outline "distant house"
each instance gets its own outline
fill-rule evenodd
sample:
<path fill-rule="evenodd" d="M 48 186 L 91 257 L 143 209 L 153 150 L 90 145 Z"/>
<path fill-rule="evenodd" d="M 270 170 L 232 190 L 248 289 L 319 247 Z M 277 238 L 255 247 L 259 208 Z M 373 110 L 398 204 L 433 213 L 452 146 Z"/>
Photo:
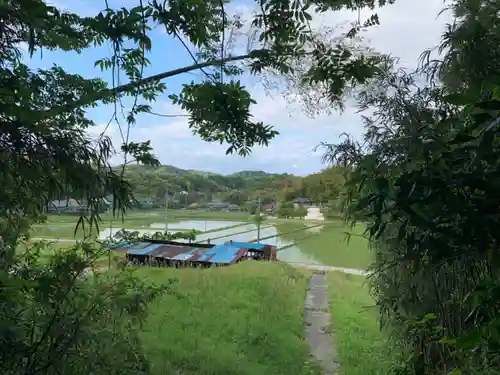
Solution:
<path fill-rule="evenodd" d="M 88 211 L 88 206 L 80 203 L 74 199 L 70 198 L 71 199 L 59 200 L 53 200 L 49 202 L 47 208 L 48 212 L 55 213 L 83 213 Z"/>
<path fill-rule="evenodd" d="M 213 201 L 206 204 L 206 207 L 211 211 L 221 211 L 230 210 L 230 207 L 236 205 L 232 205 L 228 202 L 226 202 L 218 200 L 213 200 Z"/>
<path fill-rule="evenodd" d="M 262 206 L 262 211 L 267 212 L 271 212 L 275 210 L 276 208 L 276 204 L 274 203 L 269 203 L 271 204 L 266 204 Z"/>
<path fill-rule="evenodd" d="M 89 206 L 86 204 L 73 198 L 67 198 L 69 199 L 53 200 L 48 202 L 47 207 L 47 213 L 74 213 L 87 214 L 89 211 Z M 102 198 L 102 206 L 98 209 L 103 212 L 110 208 L 113 204 L 113 196 Z"/>
<path fill-rule="evenodd" d="M 153 198 L 149 197 L 138 197 L 140 198 L 136 198 L 139 203 L 140 206 L 145 207 L 150 207 L 154 205 L 155 201 Z"/>
<path fill-rule="evenodd" d="M 297 198 L 293 200 L 293 204 L 295 209 L 296 209 L 302 206 L 311 206 L 312 203 L 311 202 L 308 198 Z"/>
<path fill-rule="evenodd" d="M 311 205 L 311 203 L 310 199 L 306 198 L 297 198 L 293 200 L 294 205 L 295 204 L 302 205 Z"/>
<path fill-rule="evenodd" d="M 109 209 L 112 208 L 114 200 L 114 196 L 112 194 L 103 198 L 102 201 L 103 205 L 105 209 Z M 129 203 L 132 205 L 136 203 L 131 200 Z"/>

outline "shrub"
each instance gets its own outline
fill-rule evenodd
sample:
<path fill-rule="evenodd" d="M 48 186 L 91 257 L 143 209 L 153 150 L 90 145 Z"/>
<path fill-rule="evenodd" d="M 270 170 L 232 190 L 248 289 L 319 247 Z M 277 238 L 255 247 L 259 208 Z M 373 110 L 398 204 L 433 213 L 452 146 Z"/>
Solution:
<path fill-rule="evenodd" d="M 95 273 L 91 272 L 93 263 L 102 253 L 102 249 L 96 249 L 86 243 L 64 251 L 53 251 L 48 243 L 28 247 L 26 252 L 16 256 L 8 268 L 4 267 L 0 270 L 0 278 L 3 288 L 0 297 L 0 312 L 2 319 L 0 349 L 0 361 L 3 374 L 55 374 L 106 374 L 135 375 L 148 373 L 149 364 L 143 353 L 142 346 L 138 336 L 138 330 L 146 316 L 148 303 L 165 289 L 146 284 L 133 276 L 125 269 Z"/>

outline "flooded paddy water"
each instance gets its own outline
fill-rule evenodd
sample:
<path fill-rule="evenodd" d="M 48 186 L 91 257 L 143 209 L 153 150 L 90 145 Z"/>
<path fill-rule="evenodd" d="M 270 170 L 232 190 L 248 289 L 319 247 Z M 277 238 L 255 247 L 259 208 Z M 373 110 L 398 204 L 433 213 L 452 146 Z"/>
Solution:
<path fill-rule="evenodd" d="M 168 223 L 168 231 L 175 232 L 181 230 L 195 230 L 209 233 L 202 233 L 196 236 L 196 242 L 218 244 L 222 244 L 230 240 L 245 242 L 254 242 L 259 237 L 263 243 L 275 246 L 279 248 L 285 249 L 278 251 L 278 259 L 285 262 L 315 265 L 321 265 L 321 263 L 301 250 L 300 246 L 300 242 L 309 237 L 313 236 L 321 231 L 322 226 L 312 226 L 309 228 L 294 230 L 286 229 L 268 222 L 262 223 L 259 236 L 258 229 L 256 224 L 234 221 L 212 220 L 181 220 L 177 222 Z M 44 236 L 54 239 L 64 238 L 68 239 L 74 237 L 71 235 L 62 235 L 62 230 L 69 233 L 68 226 L 49 225 L 45 226 Z M 165 230 L 165 223 L 157 222 L 140 229 L 127 229 L 131 231 L 137 231 L 142 234 L 152 234 L 159 231 Z M 117 223 L 117 227 L 108 227 L 100 231 L 99 238 L 103 240 L 108 238 L 123 229 L 122 224 Z"/>
<path fill-rule="evenodd" d="M 278 259 L 285 262 L 318 265 L 322 263 L 308 255 L 301 250 L 300 244 L 294 245 L 295 242 L 299 242 L 302 238 L 311 236 L 317 234 L 321 231 L 322 226 L 314 226 L 291 233 L 285 233 L 277 228 L 277 226 L 267 223 L 262 224 L 260 230 L 260 235 L 258 235 L 258 228 L 256 224 L 231 221 L 199 220 L 187 220 L 174 223 L 168 223 L 168 229 L 173 232 L 177 229 L 207 231 L 211 232 L 199 234 L 196 238 L 196 242 L 201 243 L 222 244 L 230 240 L 242 242 L 254 242 L 259 237 L 263 243 L 275 246 L 278 248 L 285 247 L 283 250 L 278 251 Z M 165 229 L 165 223 L 153 223 L 149 229 L 139 230 L 142 233 L 152 233 Z M 109 237 L 110 231 L 114 234 L 123 228 L 107 228 L 101 232 L 100 237 L 105 238 Z"/>
<path fill-rule="evenodd" d="M 141 234 L 152 234 L 163 231 L 167 228 L 169 232 L 174 232 L 186 230 L 195 230 L 203 232 L 208 231 L 213 231 L 218 229 L 222 230 L 212 233 L 222 233 L 224 227 L 233 227 L 235 228 L 228 228 L 227 230 L 233 229 L 237 232 L 242 232 L 245 222 L 208 220 L 183 220 L 178 222 L 168 223 L 168 227 L 163 223 L 154 223 L 141 229 L 128 229 L 117 225 L 117 227 L 109 227 L 101 231 L 99 235 L 99 239 L 105 239 L 116 234 L 118 232 L 124 229 L 131 231 L 137 231 Z M 197 237 L 198 239 L 207 234 L 202 234 Z M 241 224 L 241 226 L 234 227 L 234 226 Z"/>

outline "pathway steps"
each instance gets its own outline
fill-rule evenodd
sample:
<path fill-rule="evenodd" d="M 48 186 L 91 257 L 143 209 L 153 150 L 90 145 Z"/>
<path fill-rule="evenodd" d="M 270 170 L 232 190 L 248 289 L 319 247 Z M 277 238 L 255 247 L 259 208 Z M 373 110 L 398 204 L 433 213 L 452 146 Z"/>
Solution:
<path fill-rule="evenodd" d="M 317 273 L 312 276 L 309 288 L 306 295 L 305 302 L 305 307 L 304 322 L 306 334 L 306 339 L 310 347 L 311 354 L 319 363 L 323 370 L 325 375 L 333 375 L 338 373 L 339 365 L 333 358 L 337 358 L 331 335 L 331 328 L 326 279 L 324 273 Z"/>

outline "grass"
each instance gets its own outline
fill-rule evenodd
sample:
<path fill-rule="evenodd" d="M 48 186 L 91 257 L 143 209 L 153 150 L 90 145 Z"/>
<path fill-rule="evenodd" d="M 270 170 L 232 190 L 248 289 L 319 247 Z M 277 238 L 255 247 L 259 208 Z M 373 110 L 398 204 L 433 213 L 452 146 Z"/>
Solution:
<path fill-rule="evenodd" d="M 172 278 L 178 279 L 174 286 L 175 294 L 166 294 L 155 301 L 151 306 L 149 316 L 142 332 L 142 338 L 148 358 L 152 361 L 152 374 L 203 375 L 273 375 L 277 374 L 296 375 L 317 375 L 321 373 L 315 364 L 310 362 L 309 349 L 304 339 L 303 317 L 304 299 L 310 276 L 309 271 L 298 270 L 278 262 L 255 262 L 247 261 L 231 267 L 201 270 L 190 269 L 140 268 L 134 272 L 157 283 L 163 283 Z M 332 317 L 332 330 L 340 364 L 340 375 L 386 375 L 393 358 L 385 337 L 378 327 L 377 311 L 366 308 L 373 304 L 362 277 L 335 272 L 327 273 Z M 328 245 L 328 239 L 342 238 L 342 228 L 338 227 L 334 230 L 330 227 L 317 237 L 307 240 L 309 251 L 318 254 L 322 250 L 311 248 L 315 244 L 321 246 Z M 304 224 L 284 223 L 279 226 L 282 233 L 297 229 Z M 352 242 L 343 251 L 353 253 L 358 245 Z M 349 259 L 344 255 L 330 258 L 336 261 Z M 108 261 L 106 256 L 97 262 L 105 267 Z"/>
<path fill-rule="evenodd" d="M 377 311 L 371 307 L 374 303 L 368 292 L 364 277 L 346 274 L 339 272 L 329 272 L 327 276 L 332 318 L 333 339 L 337 348 L 340 365 L 340 375 L 385 375 L 389 373 L 389 369 L 393 356 L 384 334 L 379 328 Z"/>
<path fill-rule="evenodd" d="M 72 226 L 57 226 L 43 225 L 39 225 L 32 227 L 31 232 L 31 236 L 34 238 L 65 239 L 76 239 L 80 240 L 84 238 L 84 233 L 80 227 L 75 234 L 76 223 Z M 94 233 L 92 237 L 96 237 L 96 233 Z"/>
<path fill-rule="evenodd" d="M 360 269 L 366 269 L 372 262 L 372 254 L 369 248 L 367 239 L 363 236 L 364 228 L 361 224 L 351 229 L 346 227 L 339 221 L 336 223 L 330 224 L 326 224 L 319 234 L 300 243 L 299 247 L 305 253 L 311 256 L 326 265 L 333 266 Z M 348 242 L 346 232 L 352 233 Z"/>
<path fill-rule="evenodd" d="M 304 273 L 283 264 L 254 262 L 249 261 L 231 267 L 205 270 L 179 269 L 140 269 L 144 276 L 158 282 L 163 282 L 172 277 L 177 278 L 178 282 L 174 288 L 181 296 L 164 295 L 151 306 L 150 314 L 142 335 L 148 356 L 153 364 L 153 374 L 206 375 L 274 375 L 279 374 L 294 375 L 319 374 L 317 367 L 308 360 L 308 347 L 303 338 L 303 302 L 309 278 Z"/>
<path fill-rule="evenodd" d="M 168 222 L 176 222 L 184 220 L 195 220 L 200 219 L 228 221 L 248 221 L 250 215 L 246 212 L 215 212 L 196 210 L 178 210 L 168 209 Z M 139 211 L 129 211 L 122 222 L 128 226 L 141 227 L 146 226 L 158 222 L 165 222 L 165 210 L 143 210 Z M 50 224 L 76 224 L 79 216 L 64 214 L 59 215 L 55 214 L 50 214 L 47 221 Z M 112 218 L 111 214 L 105 213 L 101 215 L 102 222 L 108 222 L 112 219 L 116 223 L 121 223 L 121 219 Z"/>
<path fill-rule="evenodd" d="M 247 225 L 246 221 L 245 223 L 240 223 L 232 225 L 226 226 L 210 230 L 204 231 L 201 233 L 212 233 L 221 231 L 230 229 L 237 228 L 242 226 Z"/>
<path fill-rule="evenodd" d="M 84 239 L 83 231 L 79 228 L 75 236 L 74 231 L 79 217 L 75 215 L 48 215 L 46 223 L 34 225 L 32 229 L 32 237 L 37 238 L 64 239 Z M 123 221 L 115 219 L 112 223 L 114 227 L 123 227 L 130 230 L 150 229 L 151 224 L 165 221 L 158 211 L 132 211 L 125 217 Z M 220 221 L 229 220 L 235 220 L 242 219 L 241 213 L 223 212 L 210 212 L 207 214 L 212 214 L 213 218 L 203 218 L 187 211 L 178 210 L 173 212 L 173 216 L 169 217 L 168 223 L 183 221 L 179 218 L 175 219 L 175 215 L 179 212 L 189 215 L 183 220 L 216 220 Z M 248 222 L 233 224 L 229 221 L 227 225 L 206 232 L 215 232 L 244 225 Z M 108 228 L 110 224 L 108 215 L 104 214 L 99 227 L 102 229 Z M 187 228 L 183 229 L 174 228 L 170 231 L 184 231 L 191 230 Z M 246 213 L 243 218 L 248 219 L 248 215 Z M 197 211 L 199 214 L 204 212 Z M 156 230 L 161 231 L 161 229 Z"/>

